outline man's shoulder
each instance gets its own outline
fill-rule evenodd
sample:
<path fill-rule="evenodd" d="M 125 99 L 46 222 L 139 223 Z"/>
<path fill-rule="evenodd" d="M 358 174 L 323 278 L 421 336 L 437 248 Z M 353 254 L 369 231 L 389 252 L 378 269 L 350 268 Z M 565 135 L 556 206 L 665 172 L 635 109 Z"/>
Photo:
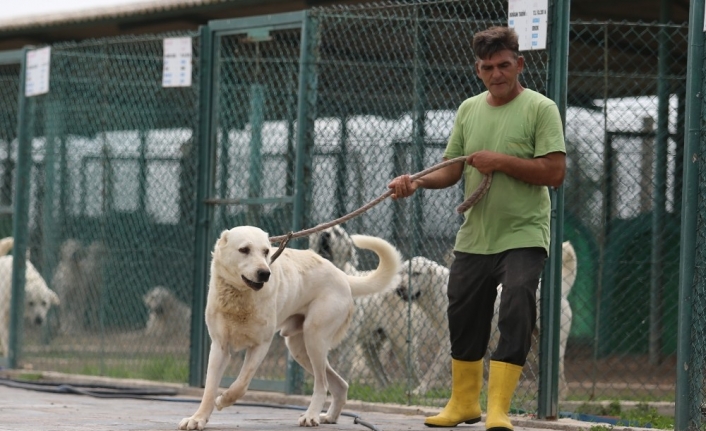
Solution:
<path fill-rule="evenodd" d="M 474 106 L 478 106 L 480 103 L 485 101 L 487 93 L 487 91 L 485 91 L 481 93 L 474 96 L 472 96 L 464 100 L 459 107 L 459 110 L 466 109 L 467 109 Z"/>
<path fill-rule="evenodd" d="M 526 99 L 532 103 L 542 107 L 551 106 L 556 106 L 556 104 L 553 100 L 542 94 L 534 90 L 528 89 L 524 89 L 523 93 L 525 94 Z"/>

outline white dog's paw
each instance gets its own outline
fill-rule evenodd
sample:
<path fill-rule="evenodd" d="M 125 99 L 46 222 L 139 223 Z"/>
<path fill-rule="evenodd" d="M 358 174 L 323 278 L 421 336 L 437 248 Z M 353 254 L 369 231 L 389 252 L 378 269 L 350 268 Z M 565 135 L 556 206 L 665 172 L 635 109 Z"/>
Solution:
<path fill-rule="evenodd" d="M 220 411 L 225 407 L 226 407 L 223 403 L 222 396 L 218 396 L 215 401 L 215 407 L 216 407 L 218 411 Z"/>
<path fill-rule="evenodd" d="M 305 413 L 300 416 L 299 421 L 299 426 L 306 427 L 315 427 L 319 426 L 319 420 L 318 416 L 310 416 L 306 413 Z"/>
<path fill-rule="evenodd" d="M 203 430 L 208 421 L 208 418 L 201 418 L 194 415 L 194 416 L 187 418 L 182 419 L 179 425 L 178 429 L 183 430 Z"/>
<path fill-rule="evenodd" d="M 320 418 L 319 416 L 320 422 L 322 424 L 336 424 L 337 422 L 336 418 L 334 418 L 330 416 L 327 414 L 320 414 Z"/>

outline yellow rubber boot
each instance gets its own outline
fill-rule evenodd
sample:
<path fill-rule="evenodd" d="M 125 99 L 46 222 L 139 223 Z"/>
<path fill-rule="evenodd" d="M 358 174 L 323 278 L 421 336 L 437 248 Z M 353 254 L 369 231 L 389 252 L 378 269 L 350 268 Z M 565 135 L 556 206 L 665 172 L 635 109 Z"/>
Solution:
<path fill-rule="evenodd" d="M 452 390 L 451 397 L 444 409 L 436 416 L 427 417 L 424 422 L 426 426 L 433 427 L 454 427 L 459 424 L 464 422 L 470 424 L 479 422 L 481 418 L 481 410 L 479 401 L 481 388 L 483 383 L 483 360 L 473 361 L 463 361 L 452 359 Z"/>
<path fill-rule="evenodd" d="M 488 397 L 487 412 L 485 426 L 487 431 L 512 431 L 514 428 L 508 416 L 511 400 L 519 380 L 523 367 L 513 364 L 496 361 L 490 361 L 488 385 Z"/>

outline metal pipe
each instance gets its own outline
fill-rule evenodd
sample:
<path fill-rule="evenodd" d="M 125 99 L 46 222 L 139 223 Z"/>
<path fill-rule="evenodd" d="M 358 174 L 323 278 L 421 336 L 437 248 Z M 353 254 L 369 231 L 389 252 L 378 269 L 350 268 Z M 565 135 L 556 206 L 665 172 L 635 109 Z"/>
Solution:
<path fill-rule="evenodd" d="M 23 257 L 26 253 L 28 242 L 28 224 L 29 212 L 32 138 L 30 123 L 33 117 L 34 101 L 24 95 L 26 72 L 26 59 L 29 49 L 25 48 L 22 57 L 20 71 L 20 86 L 18 106 L 18 140 L 17 163 L 15 171 L 15 183 L 13 229 L 14 244 L 13 249 L 13 256 Z M 26 262 L 24 258 L 14 258 L 12 266 L 10 312 L 9 339 L 7 348 L 8 364 L 9 368 L 17 368 L 20 356 L 20 339 L 22 332 L 23 317 Z"/>
<path fill-rule="evenodd" d="M 688 57 L 687 62 L 684 167 L 680 249 L 680 268 L 678 312 L 677 373 L 677 380 L 675 410 L 675 431 L 689 431 L 692 420 L 700 422 L 699 402 L 691 403 L 700 398 L 701 394 L 692 394 L 690 388 L 692 353 L 691 336 L 692 332 L 693 292 L 695 280 L 695 264 L 699 176 L 699 150 L 701 142 L 703 99 L 704 35 L 704 2 L 700 0 L 691 0 L 690 4 Z"/>
<path fill-rule="evenodd" d="M 667 153 L 669 130 L 669 108 L 670 86 L 667 77 L 669 70 L 669 56 L 670 48 L 666 25 L 670 17 L 670 10 L 669 0 L 662 0 L 660 12 L 660 27 L 658 37 L 658 97 L 657 130 L 655 146 L 655 174 L 653 191 L 652 234 L 650 301 L 649 361 L 653 366 L 661 363 L 662 336 L 662 307 L 663 287 L 664 233 L 666 214 L 666 199 Z"/>
<path fill-rule="evenodd" d="M 561 318 L 561 267 L 564 214 L 564 190 L 562 186 L 555 190 L 551 189 L 552 206 L 551 219 L 551 235 L 550 256 L 541 285 L 541 295 L 540 348 L 541 354 L 539 360 L 540 381 L 538 399 L 538 418 L 543 419 L 557 419 L 559 414 L 558 407 L 558 385 L 559 345 Z M 552 7 L 551 19 L 550 74 L 548 78 L 548 96 L 557 104 L 564 126 L 566 121 L 568 69 L 570 4 L 568 0 L 557 0 Z M 551 332 L 544 330 L 551 327 Z"/>
<path fill-rule="evenodd" d="M 210 246 L 209 239 L 209 230 L 212 226 L 213 214 L 213 206 L 201 203 L 212 195 L 215 160 L 215 150 L 214 146 L 215 136 L 212 120 L 213 108 L 216 106 L 213 83 L 217 74 L 214 65 L 218 46 L 214 41 L 214 34 L 208 26 L 201 26 L 200 31 L 201 44 L 200 53 L 200 72 L 198 137 L 195 135 L 193 148 L 198 150 L 198 160 L 196 196 L 195 238 L 194 249 L 194 271 L 192 305 L 189 374 L 189 386 L 203 387 L 209 346 L 204 313 L 206 301 L 209 267 L 208 268 Z"/>

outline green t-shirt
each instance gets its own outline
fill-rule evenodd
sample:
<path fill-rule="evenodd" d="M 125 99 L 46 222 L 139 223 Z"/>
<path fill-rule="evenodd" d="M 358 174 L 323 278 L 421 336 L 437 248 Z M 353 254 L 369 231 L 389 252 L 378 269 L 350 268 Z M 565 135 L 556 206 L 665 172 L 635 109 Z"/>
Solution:
<path fill-rule="evenodd" d="M 565 152 L 562 122 L 557 106 L 553 101 L 532 90 L 524 89 L 517 97 L 507 104 L 497 107 L 490 106 L 486 100 L 487 92 L 465 100 L 459 108 L 444 156 L 449 159 L 474 153 L 480 150 L 488 150 L 523 158 L 539 157 L 554 152 Z M 548 187 L 532 185 L 500 172 L 494 172 L 490 189 L 484 197 L 465 213 L 465 219 L 456 237 L 455 250 L 475 254 L 493 254 L 516 248 L 531 247 L 542 247 L 548 251 L 550 238 L 550 215 L 551 207 Z M 465 194 L 466 200 L 476 189 L 484 176 L 469 164 L 464 166 Z"/>

